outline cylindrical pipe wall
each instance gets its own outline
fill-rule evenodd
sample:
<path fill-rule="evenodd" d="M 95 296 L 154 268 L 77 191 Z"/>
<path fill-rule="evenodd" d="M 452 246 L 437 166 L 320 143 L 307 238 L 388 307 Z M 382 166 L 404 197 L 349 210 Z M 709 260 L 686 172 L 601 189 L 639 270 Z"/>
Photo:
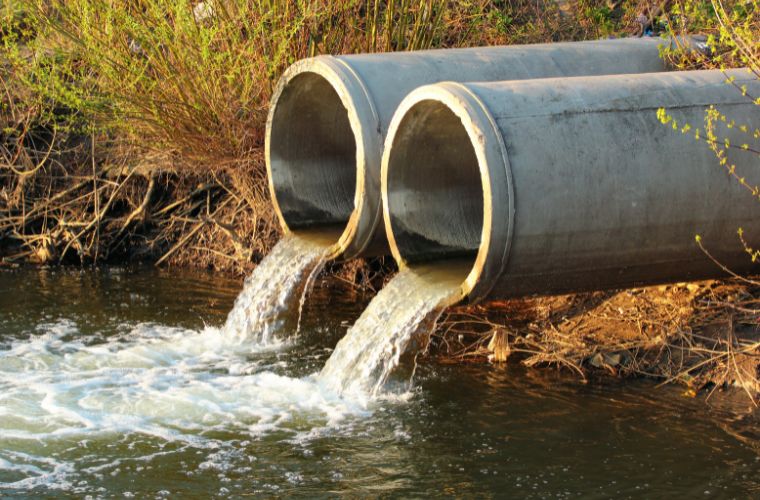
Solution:
<path fill-rule="evenodd" d="M 274 92 L 266 132 L 266 159 L 272 197 L 279 218 L 286 231 L 323 232 L 336 243 L 331 254 L 349 258 L 359 255 L 387 253 L 387 245 L 382 219 L 380 196 L 380 164 L 384 137 L 395 108 L 409 92 L 422 85 L 444 81 L 493 81 L 565 76 L 653 72 L 665 70 L 658 48 L 662 41 L 654 39 L 623 39 L 585 42 L 363 55 L 323 56 L 300 61 L 287 70 Z"/>
<path fill-rule="evenodd" d="M 382 189 L 385 223 L 394 256 L 402 266 L 430 260 L 467 259 L 468 265 L 462 276 L 462 295 L 474 300 L 624 287 L 723 276 L 721 268 L 703 253 L 694 241 L 698 233 L 709 252 L 724 265 L 742 274 L 754 267 L 736 234 L 740 226 L 756 246 L 760 237 L 760 201 L 730 176 L 703 139 L 695 140 L 695 129 L 704 127 L 705 109 L 712 104 L 737 125 L 729 129 L 722 121 L 716 134 L 738 147 L 729 149 L 728 161 L 750 185 L 760 185 L 757 154 L 742 150 L 757 125 L 758 108 L 718 71 L 687 72 L 551 79 L 493 83 L 440 83 L 415 90 L 401 103 L 389 129 L 382 167 Z M 760 83 L 739 69 L 732 73 L 738 86 L 747 85 L 750 95 L 760 95 Z M 660 123 L 656 110 L 664 106 L 678 121 L 678 130 Z M 749 125 L 749 137 L 738 125 Z"/>

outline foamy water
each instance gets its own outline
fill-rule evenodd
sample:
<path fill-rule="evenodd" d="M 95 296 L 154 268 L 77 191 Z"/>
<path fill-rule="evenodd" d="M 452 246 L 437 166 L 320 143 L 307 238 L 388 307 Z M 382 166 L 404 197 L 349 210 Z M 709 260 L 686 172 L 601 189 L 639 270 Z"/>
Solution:
<path fill-rule="evenodd" d="M 460 286 L 463 266 L 458 263 L 444 266 L 408 268 L 401 270 L 376 296 L 337 346 L 319 375 L 320 384 L 331 391 L 357 398 L 369 398 L 377 396 L 384 387 L 389 376 L 398 365 L 402 354 L 406 352 L 413 336 L 421 330 L 429 332 L 444 309 L 461 298 Z"/>
<path fill-rule="evenodd" d="M 147 439 L 151 444 L 133 459 L 151 461 L 155 455 L 183 453 L 190 449 L 211 450 L 228 447 L 228 441 L 216 436 L 233 434 L 255 440 L 274 434 L 297 443 L 339 430 L 346 420 L 370 416 L 377 401 L 407 400 L 411 395 L 406 388 L 391 393 L 382 390 L 413 336 L 424 324 L 429 329 L 444 307 L 457 299 L 458 281 L 442 270 L 402 270 L 374 300 L 336 348 L 322 371 L 301 377 L 289 376 L 289 363 L 277 354 L 298 349 L 292 334 L 298 329 L 306 291 L 324 262 L 325 246 L 306 239 L 290 237 L 284 239 L 248 278 L 223 326 L 194 330 L 144 322 L 113 332 L 83 333 L 76 321 L 68 319 L 39 323 L 31 336 L 6 343 L 0 351 L 0 488 L 33 489 L 41 486 L 76 491 L 75 477 L 117 467 L 125 450 L 121 448 L 100 465 L 92 465 L 83 450 L 92 444 L 119 440 L 133 444 Z"/>
<path fill-rule="evenodd" d="M 51 460 L 48 448 L 62 442 L 82 443 L 113 436 L 148 436 L 164 442 L 197 447 L 217 446 L 207 435 L 214 432 L 238 432 L 254 438 L 271 431 L 312 434 L 333 427 L 347 416 L 365 413 L 367 408 L 323 389 L 311 377 L 295 378 L 277 374 L 278 366 L 265 355 L 288 347 L 294 329 L 293 310 L 304 304 L 300 294 L 322 267 L 326 247 L 318 241 L 287 235 L 247 279 L 222 328 L 206 327 L 200 331 L 143 323 L 115 336 L 112 331 L 84 336 L 75 322 L 68 320 L 39 324 L 31 338 L 12 342 L 0 351 L 0 471 L 25 476 L 11 483 L 0 483 L 0 487 L 33 488 L 45 483 L 48 487 L 62 486 L 78 464 Z"/>
<path fill-rule="evenodd" d="M 159 449 L 168 445 L 210 449 L 220 446 L 212 433 L 234 433 L 256 439 L 275 431 L 296 440 L 337 428 L 346 417 L 366 415 L 369 410 L 359 402 L 344 398 L 321 387 L 312 376 L 296 378 L 278 374 L 282 366 L 271 355 L 288 347 L 286 342 L 270 342 L 266 345 L 244 344 L 211 326 L 199 331 L 147 324 L 138 325 L 127 333 L 100 344 L 88 345 L 87 339 L 77 338 L 77 325 L 67 320 L 56 323 L 39 325 L 38 334 L 29 339 L 15 342 L 0 352 L 0 472 L 19 473 L 25 477 L 11 483 L 0 483 L 0 488 L 32 488 L 42 484 L 52 487 L 63 484 L 77 468 L 77 463 L 50 459 L 49 452 L 88 443 L 114 439 L 139 440 L 139 436 L 160 441 Z"/>

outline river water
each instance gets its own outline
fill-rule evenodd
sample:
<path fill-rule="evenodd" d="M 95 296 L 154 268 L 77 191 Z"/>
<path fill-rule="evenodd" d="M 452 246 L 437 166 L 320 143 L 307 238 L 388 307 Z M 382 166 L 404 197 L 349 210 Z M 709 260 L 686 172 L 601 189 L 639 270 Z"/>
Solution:
<path fill-rule="evenodd" d="M 684 397 L 678 387 L 659 388 L 645 381 L 579 383 L 571 374 L 506 367 L 420 363 L 411 389 L 408 384 L 412 367 L 403 361 L 375 398 L 362 400 L 332 389 L 319 375 L 336 344 L 360 315 L 369 300 L 335 283 L 318 281 L 305 306 L 297 338 L 257 340 L 225 333 L 225 322 L 241 287 L 241 282 L 203 273 L 112 268 L 103 270 L 25 269 L 0 271 L 0 496 L 87 496 L 100 497 L 237 496 L 422 495 L 553 497 L 616 497 L 677 495 L 750 498 L 760 496 L 760 416 L 740 397 L 716 397 L 711 403 Z"/>

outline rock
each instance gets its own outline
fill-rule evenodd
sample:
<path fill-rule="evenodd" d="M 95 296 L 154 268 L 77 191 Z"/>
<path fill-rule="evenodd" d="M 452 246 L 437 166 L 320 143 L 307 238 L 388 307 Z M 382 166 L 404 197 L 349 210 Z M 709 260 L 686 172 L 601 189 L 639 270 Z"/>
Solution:
<path fill-rule="evenodd" d="M 589 363 L 596 368 L 603 368 L 607 369 L 619 367 L 629 359 L 629 354 L 625 352 L 606 353 L 598 352 L 589 359 Z"/>

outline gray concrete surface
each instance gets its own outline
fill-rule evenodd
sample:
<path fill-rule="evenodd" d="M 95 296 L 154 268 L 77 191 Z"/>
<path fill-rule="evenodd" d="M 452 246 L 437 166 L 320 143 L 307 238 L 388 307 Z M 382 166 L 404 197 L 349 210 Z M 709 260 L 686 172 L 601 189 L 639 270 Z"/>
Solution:
<path fill-rule="evenodd" d="M 277 213 L 286 231 L 321 231 L 335 239 L 332 255 L 349 258 L 361 255 L 388 253 L 383 224 L 380 199 L 380 165 L 383 143 L 390 120 L 397 106 L 408 93 L 419 86 L 444 81 L 494 81 L 566 76 L 653 72 L 666 70 L 658 54 L 659 39 L 624 39 L 583 42 L 366 55 L 323 56 L 298 62 L 285 73 L 274 92 L 266 132 L 266 159 L 271 191 Z"/>
<path fill-rule="evenodd" d="M 760 248 L 760 200 L 730 176 L 704 141 L 695 141 L 694 129 L 703 127 L 705 110 L 711 103 L 737 123 L 732 129 L 720 125 L 717 136 L 730 139 L 729 161 L 752 187 L 760 183 L 759 155 L 739 149 L 753 140 L 738 129 L 741 123 L 757 128 L 760 109 L 730 84 L 719 70 L 569 78 L 489 83 L 444 83 L 418 88 L 402 102 L 390 126 L 382 167 L 382 189 L 385 223 L 394 257 L 403 265 L 466 258 L 469 270 L 461 276 L 463 293 L 473 300 L 584 291 L 725 276 L 721 268 L 703 253 L 694 240 L 697 233 L 717 261 L 739 273 L 758 272 L 736 235 L 740 226 L 751 245 Z M 680 123 L 694 127 L 686 134 L 659 123 L 657 109 L 664 106 Z M 743 70 L 735 70 L 736 85 L 748 85 L 749 95 L 760 95 L 760 83 Z"/>

